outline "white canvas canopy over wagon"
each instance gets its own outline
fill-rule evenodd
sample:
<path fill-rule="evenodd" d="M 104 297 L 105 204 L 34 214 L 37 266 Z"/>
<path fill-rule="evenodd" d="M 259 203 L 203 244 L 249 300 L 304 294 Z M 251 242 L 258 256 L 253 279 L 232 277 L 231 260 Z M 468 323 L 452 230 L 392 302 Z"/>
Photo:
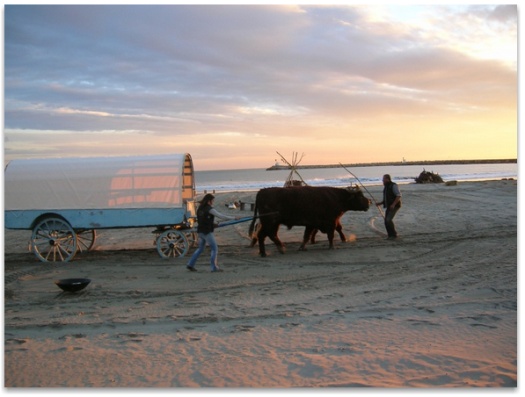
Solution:
<path fill-rule="evenodd" d="M 157 232 L 156 247 L 161 257 L 184 256 L 191 245 L 186 235 L 190 235 L 195 217 L 195 185 L 192 158 L 187 154 L 145 156 L 41 159 L 15 160 L 9 162 L 5 169 L 5 228 L 32 230 L 30 245 L 32 251 L 42 262 L 71 260 L 78 251 L 89 250 L 95 242 L 97 229 L 155 227 Z"/>

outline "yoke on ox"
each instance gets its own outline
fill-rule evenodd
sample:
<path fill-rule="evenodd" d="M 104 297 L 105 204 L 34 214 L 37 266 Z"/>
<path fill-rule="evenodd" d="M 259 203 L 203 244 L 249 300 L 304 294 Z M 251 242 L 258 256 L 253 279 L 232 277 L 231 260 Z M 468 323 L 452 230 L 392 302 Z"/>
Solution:
<path fill-rule="evenodd" d="M 368 211 L 371 201 L 365 198 L 361 190 L 357 187 L 342 188 L 305 186 L 290 188 L 270 188 L 262 189 L 257 193 L 253 219 L 249 231 L 251 236 L 254 229 L 255 221 L 259 215 L 260 224 L 257 233 L 257 238 L 259 245 L 259 252 L 262 257 L 266 257 L 265 238 L 269 237 L 275 244 L 281 253 L 284 253 L 284 246 L 277 235 L 280 224 L 286 225 L 290 230 L 293 226 L 306 226 L 300 250 L 304 250 L 306 244 L 315 228 L 328 235 L 329 248 L 333 248 L 334 233 L 342 215 L 348 210 L 357 211 Z"/>

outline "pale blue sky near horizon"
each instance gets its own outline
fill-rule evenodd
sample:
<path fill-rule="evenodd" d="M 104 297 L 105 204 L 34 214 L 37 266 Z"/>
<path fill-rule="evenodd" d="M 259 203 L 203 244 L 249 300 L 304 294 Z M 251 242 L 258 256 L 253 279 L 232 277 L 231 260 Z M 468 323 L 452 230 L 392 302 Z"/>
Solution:
<path fill-rule="evenodd" d="M 4 163 L 15 158 L 155 154 L 190 152 L 197 170 L 270 167 L 277 158 L 276 150 L 288 157 L 294 152 L 304 153 L 303 164 L 318 164 L 426 160 L 517 158 L 518 149 L 518 17 L 516 5 L 465 5 L 449 4 L 421 5 L 284 4 L 278 5 L 115 5 L 4 6 L 5 41 L 4 136 Z"/>

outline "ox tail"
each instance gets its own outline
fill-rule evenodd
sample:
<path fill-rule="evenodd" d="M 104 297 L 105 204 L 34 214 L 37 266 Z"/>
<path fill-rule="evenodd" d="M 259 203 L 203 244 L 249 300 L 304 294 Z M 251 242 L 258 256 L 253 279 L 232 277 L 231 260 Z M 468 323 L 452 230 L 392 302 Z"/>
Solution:
<path fill-rule="evenodd" d="M 258 215 L 258 206 L 257 199 L 256 199 L 254 211 L 253 218 L 251 224 L 250 223 L 248 234 L 249 232 L 249 236 L 252 236 L 253 231 L 254 231 L 256 219 L 258 218 L 257 213 Z"/>

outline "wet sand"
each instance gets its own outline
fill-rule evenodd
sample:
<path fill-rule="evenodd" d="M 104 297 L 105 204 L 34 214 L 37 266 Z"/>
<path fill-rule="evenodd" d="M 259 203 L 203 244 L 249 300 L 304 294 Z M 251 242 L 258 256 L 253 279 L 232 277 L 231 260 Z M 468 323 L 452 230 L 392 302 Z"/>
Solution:
<path fill-rule="evenodd" d="M 252 387 L 256 388 L 321 387 L 428 388 L 471 387 L 517 387 L 517 181 L 462 182 L 455 186 L 402 184 L 403 206 L 395 220 L 401 239 L 386 241 L 381 216 L 375 207 L 366 212 L 348 212 L 341 220 L 349 242 L 336 241 L 334 250 L 329 250 L 325 234 L 319 234 L 317 243 L 304 252 L 298 250 L 304 228 L 298 226 L 289 231 L 281 227 L 280 236 L 288 249 L 284 255 L 267 239 L 268 258 L 260 258 L 257 247 L 250 248 L 247 233 L 249 222 L 216 229 L 222 273 L 209 273 L 209 249 L 200 257 L 196 274 L 185 269 L 188 258 L 161 259 L 156 251 L 152 229 L 100 230 L 94 250 L 77 255 L 70 263 L 43 264 L 27 251 L 30 232 L 5 230 L 5 316 L 4 381 L 6 388 L 23 387 Z M 236 200 L 254 201 L 255 192 L 218 193 L 215 205 L 221 212 L 248 217 L 251 212 L 229 209 L 224 205 Z M 85 290 L 75 293 L 62 293 L 53 280 L 72 277 L 87 277 L 93 280 Z M 368 188 L 379 200 L 381 187 Z"/>

